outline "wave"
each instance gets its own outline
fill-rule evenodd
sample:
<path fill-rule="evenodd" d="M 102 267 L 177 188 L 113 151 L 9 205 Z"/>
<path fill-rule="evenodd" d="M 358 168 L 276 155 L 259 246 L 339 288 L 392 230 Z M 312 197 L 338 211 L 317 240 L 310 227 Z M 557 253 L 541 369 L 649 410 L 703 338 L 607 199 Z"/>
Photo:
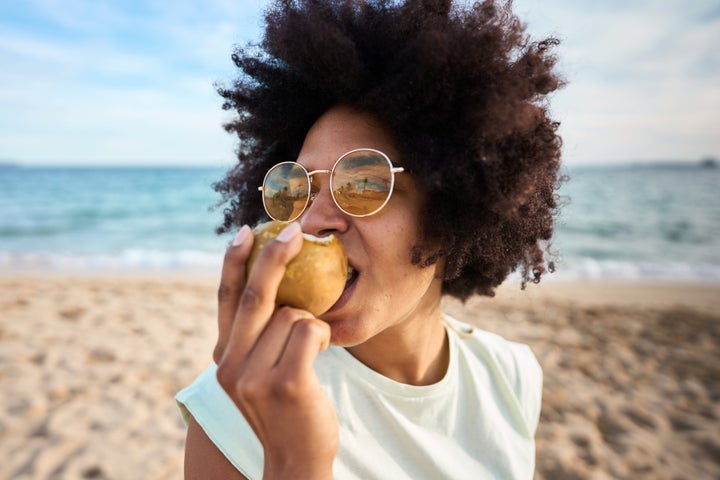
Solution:
<path fill-rule="evenodd" d="M 575 258 L 559 263 L 555 272 L 546 277 L 550 280 L 637 280 L 660 281 L 687 281 L 715 283 L 720 281 L 720 264 L 701 263 L 695 264 L 676 262 L 639 262 L 615 260 L 599 260 L 592 258 Z"/>
<path fill-rule="evenodd" d="M 78 254 L 74 253 L 22 252 L 0 252 L 0 270 L 11 271 L 25 271 L 29 270 L 48 271 L 87 272 L 142 271 L 219 271 L 222 265 L 223 255 L 215 252 L 192 250 L 169 251 L 134 249 L 129 249 L 119 252 Z"/>
<path fill-rule="evenodd" d="M 55 271 L 78 272 L 157 272 L 172 271 L 219 272 L 222 266 L 223 252 L 214 251 L 190 250 L 165 251 L 149 249 L 128 249 L 118 252 L 92 253 L 0 252 L 0 271 Z M 575 257 L 567 258 L 558 264 L 555 272 L 545 277 L 549 281 L 598 280 L 661 281 L 671 281 L 713 283 L 720 282 L 720 264 L 706 263 L 695 264 L 675 262 L 660 263 L 610 260 L 601 260 Z"/>

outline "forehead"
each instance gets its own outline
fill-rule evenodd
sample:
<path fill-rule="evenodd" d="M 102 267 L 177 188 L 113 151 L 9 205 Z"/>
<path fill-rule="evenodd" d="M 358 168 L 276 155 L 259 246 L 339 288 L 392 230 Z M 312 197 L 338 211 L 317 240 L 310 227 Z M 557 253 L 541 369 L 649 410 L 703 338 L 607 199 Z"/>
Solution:
<path fill-rule="evenodd" d="M 372 148 L 382 151 L 392 160 L 396 161 L 397 151 L 391 134 L 373 114 L 357 111 L 345 106 L 338 106 L 329 110 L 318 119 L 308 132 L 298 157 L 297 161 L 309 169 L 329 169 L 337 159 L 348 151 L 360 148 Z"/>

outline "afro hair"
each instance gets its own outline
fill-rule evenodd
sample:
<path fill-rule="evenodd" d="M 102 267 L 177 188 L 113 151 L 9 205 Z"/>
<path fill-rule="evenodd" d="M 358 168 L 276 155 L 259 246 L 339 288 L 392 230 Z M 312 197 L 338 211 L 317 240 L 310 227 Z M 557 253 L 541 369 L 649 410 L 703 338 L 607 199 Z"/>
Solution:
<path fill-rule="evenodd" d="M 564 84 L 555 70 L 554 37 L 532 42 L 509 5 L 489 0 L 466 6 L 447 0 L 279 0 L 268 7 L 262 43 L 236 49 L 232 57 L 241 74 L 231 85 L 218 88 L 226 109 L 238 112 L 225 128 L 239 137 L 238 162 L 215 187 L 228 205 L 219 232 L 261 220 L 265 215 L 257 189 L 271 165 L 297 157 L 309 128 L 327 109 L 344 104 L 373 115 L 394 134 L 401 157 L 397 162 L 413 174 L 419 189 L 430 199 L 420 219 L 422 234 L 409 256 L 420 268 L 444 259 L 443 293 L 464 300 L 473 294 L 490 295 L 516 269 L 524 281 L 538 282 L 545 271 L 553 269 L 549 247 L 557 212 L 561 145 L 557 123 L 549 118 L 548 96 Z"/>

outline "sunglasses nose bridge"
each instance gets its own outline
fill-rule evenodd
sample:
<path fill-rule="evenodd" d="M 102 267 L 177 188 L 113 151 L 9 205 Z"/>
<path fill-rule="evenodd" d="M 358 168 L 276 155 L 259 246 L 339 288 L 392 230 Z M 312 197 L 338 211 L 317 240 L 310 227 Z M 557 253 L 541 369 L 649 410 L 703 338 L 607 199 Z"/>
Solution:
<path fill-rule="evenodd" d="M 331 174 L 332 171 L 327 169 L 318 169 L 307 172 L 308 184 L 308 203 L 304 209 L 307 210 L 319 194 L 319 191 L 313 191 L 313 185 L 314 175 L 319 174 Z"/>
<path fill-rule="evenodd" d="M 324 173 L 328 174 L 331 173 L 331 170 L 325 169 L 317 169 L 319 170 L 314 170 L 307 172 L 307 175 L 310 180 L 312 180 L 312 178 L 315 174 Z"/>

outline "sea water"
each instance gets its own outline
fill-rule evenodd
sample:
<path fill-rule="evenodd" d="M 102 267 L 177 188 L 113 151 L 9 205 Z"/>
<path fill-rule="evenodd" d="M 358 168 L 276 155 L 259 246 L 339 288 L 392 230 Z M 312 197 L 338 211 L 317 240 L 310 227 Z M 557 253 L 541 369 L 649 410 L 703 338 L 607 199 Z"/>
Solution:
<path fill-rule="evenodd" d="M 210 185 L 222 177 L 223 170 L 218 168 L 89 168 L 81 167 L 61 168 L 16 167 L 0 169 L 0 269 L 119 270 L 211 269 L 220 265 L 223 252 L 228 240 L 214 234 L 214 229 L 222 220 L 222 208 L 214 208 L 219 198 Z"/>
<path fill-rule="evenodd" d="M 559 266 L 559 276 L 564 277 L 631 279 L 696 280 L 720 281 L 720 169 L 684 164 L 589 167 L 570 169 L 569 179 L 561 190 L 561 200 L 566 203 L 558 220 L 554 245 L 562 259 Z"/>
<path fill-rule="evenodd" d="M 142 168 L 34 167 L 0 167 L 0 270 L 130 271 L 145 270 L 193 270 L 218 271 L 231 234 L 218 236 L 213 231 L 222 221 L 222 207 L 217 207 L 219 196 L 212 190 L 212 183 L 223 177 L 223 168 Z M 551 247 L 557 255 L 557 272 L 548 278 L 634 279 L 720 281 L 720 169 L 688 165 L 568 167 L 568 179 L 559 192 L 563 207 L 557 220 L 556 234 Z"/>

